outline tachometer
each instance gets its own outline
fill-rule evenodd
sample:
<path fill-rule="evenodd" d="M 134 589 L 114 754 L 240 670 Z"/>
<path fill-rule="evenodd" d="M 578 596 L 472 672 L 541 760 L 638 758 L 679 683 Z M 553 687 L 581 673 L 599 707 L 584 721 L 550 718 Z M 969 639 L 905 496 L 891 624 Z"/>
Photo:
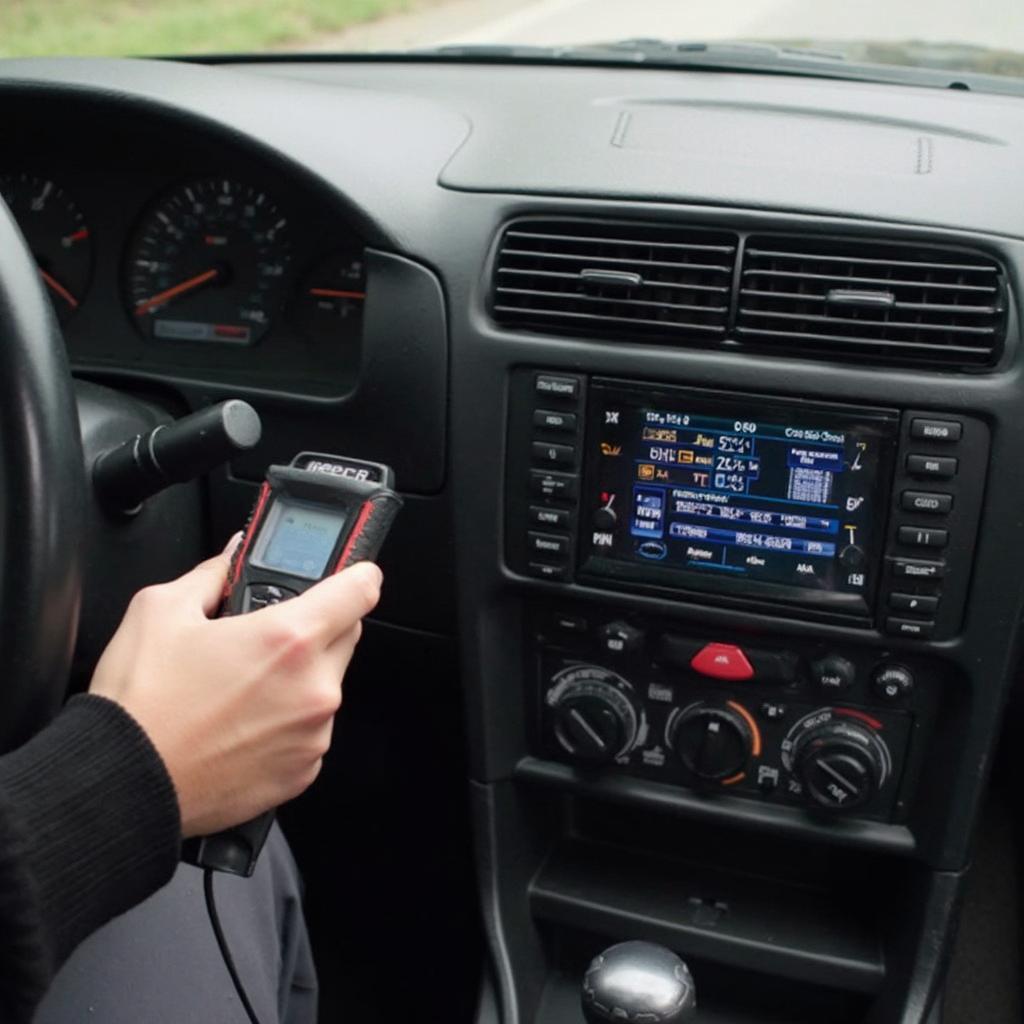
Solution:
<path fill-rule="evenodd" d="M 283 281 L 291 259 L 287 220 L 263 190 L 223 178 L 190 182 L 174 190 L 145 216 L 128 250 L 126 273 L 129 314 L 147 337 L 179 341 L 253 343 L 266 334 L 281 306 Z"/>
<path fill-rule="evenodd" d="M 0 191 L 24 235 L 51 297 L 59 321 L 64 324 L 83 301 L 92 276 L 93 250 L 89 231 L 82 214 L 63 188 L 47 178 L 26 173 L 14 173 L 0 176 Z"/>

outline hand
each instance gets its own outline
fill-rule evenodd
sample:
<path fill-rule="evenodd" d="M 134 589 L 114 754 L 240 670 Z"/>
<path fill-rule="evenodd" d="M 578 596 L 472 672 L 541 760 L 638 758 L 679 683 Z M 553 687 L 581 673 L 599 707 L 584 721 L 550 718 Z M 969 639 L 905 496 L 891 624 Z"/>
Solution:
<path fill-rule="evenodd" d="M 378 602 L 382 575 L 373 563 L 359 563 L 319 583 L 295 599 L 241 616 L 213 619 L 222 595 L 234 541 L 226 550 L 175 581 L 147 588 L 135 595 L 118 630 L 99 661 L 89 691 L 120 703 L 146 732 L 163 759 L 178 794 L 184 837 L 209 834 L 249 819 L 298 795 L 315 780 L 330 744 L 334 717 L 342 700 L 342 679 L 361 633 L 361 620 Z"/>

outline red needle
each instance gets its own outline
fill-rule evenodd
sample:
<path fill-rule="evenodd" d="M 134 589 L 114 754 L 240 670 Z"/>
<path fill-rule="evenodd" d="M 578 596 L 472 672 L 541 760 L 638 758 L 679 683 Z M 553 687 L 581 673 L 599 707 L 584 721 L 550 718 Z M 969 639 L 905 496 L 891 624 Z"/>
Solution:
<path fill-rule="evenodd" d="M 326 288 L 309 288 L 309 295 L 320 297 L 331 297 L 355 299 L 366 299 L 366 293 L 361 291 L 349 291 Z"/>
<path fill-rule="evenodd" d="M 77 308 L 79 304 L 78 300 L 62 285 L 51 275 L 46 271 L 40 268 L 40 273 L 45 283 L 50 289 L 64 300 L 73 309 Z"/>
<path fill-rule="evenodd" d="M 89 235 L 88 229 L 82 228 L 69 235 L 62 239 L 62 242 L 67 245 L 71 245 L 75 242 L 87 239 Z"/>
<path fill-rule="evenodd" d="M 211 268 L 155 295 L 138 303 L 135 308 L 135 315 L 142 315 L 155 307 L 159 306 L 176 297 L 193 290 L 214 279 L 219 275 L 219 269 Z"/>

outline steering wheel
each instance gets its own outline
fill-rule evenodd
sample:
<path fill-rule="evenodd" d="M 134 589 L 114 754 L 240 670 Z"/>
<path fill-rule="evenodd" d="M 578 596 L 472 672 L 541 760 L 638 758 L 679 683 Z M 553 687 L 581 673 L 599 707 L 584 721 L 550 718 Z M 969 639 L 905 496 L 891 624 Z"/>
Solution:
<path fill-rule="evenodd" d="M 88 512 L 82 452 L 73 387 L 62 337 L 33 258 L 5 204 L 0 199 L 0 754 L 22 743 L 58 710 L 66 689 L 76 633 L 81 586 L 83 521 Z"/>

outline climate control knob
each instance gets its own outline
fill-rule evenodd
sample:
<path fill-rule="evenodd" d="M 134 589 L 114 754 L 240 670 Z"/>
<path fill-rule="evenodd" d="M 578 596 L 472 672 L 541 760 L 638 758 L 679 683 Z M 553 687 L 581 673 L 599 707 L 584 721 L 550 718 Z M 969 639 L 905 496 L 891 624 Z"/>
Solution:
<path fill-rule="evenodd" d="M 727 783 L 743 773 L 751 756 L 759 751 L 760 739 L 749 713 L 733 702 L 723 704 L 699 702 L 680 711 L 670 718 L 667 728 L 666 740 L 687 769 L 697 778 L 707 782 Z"/>
<path fill-rule="evenodd" d="M 575 760 L 592 765 L 607 763 L 629 751 L 636 741 L 640 727 L 639 717 L 632 696 L 632 687 L 622 677 L 599 666 L 583 665 L 564 670 L 555 676 L 546 699 L 550 711 L 554 736 L 560 746 Z"/>
<path fill-rule="evenodd" d="M 891 772 L 891 756 L 886 745 L 871 727 L 851 720 L 840 713 L 833 713 L 827 720 L 803 730 L 794 740 L 790 753 L 791 767 L 809 799 L 818 806 L 833 811 L 848 811 L 865 805 L 877 794 Z"/>

